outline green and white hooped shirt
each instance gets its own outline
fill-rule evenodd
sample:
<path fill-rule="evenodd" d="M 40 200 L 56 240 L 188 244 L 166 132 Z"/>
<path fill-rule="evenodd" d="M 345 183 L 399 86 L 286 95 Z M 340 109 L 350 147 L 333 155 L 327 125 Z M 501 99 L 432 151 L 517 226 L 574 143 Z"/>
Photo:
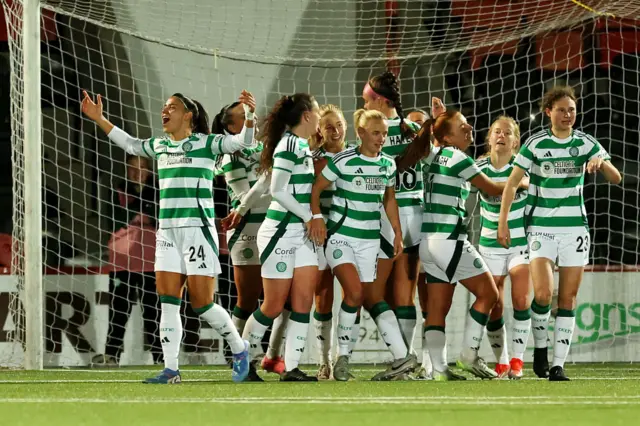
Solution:
<path fill-rule="evenodd" d="M 400 173 L 396 177 L 395 187 L 396 197 L 400 213 L 407 212 L 412 212 L 415 206 L 422 206 L 423 202 L 423 177 L 420 171 L 420 166 L 416 165 Z M 411 140 L 403 137 L 399 118 L 386 120 L 388 127 L 388 133 L 381 152 L 392 158 L 402 154 Z M 417 124 L 405 119 L 405 123 L 417 132 L 420 128 Z"/>
<path fill-rule="evenodd" d="M 353 147 L 335 155 L 323 170 L 322 175 L 328 180 L 335 183 L 336 189 L 333 195 L 327 228 L 329 233 L 357 239 L 370 240 L 380 239 L 380 230 L 381 210 L 386 188 L 395 186 L 396 169 L 395 162 L 391 157 L 381 153 L 375 158 L 362 155 L 358 147 Z"/>
<path fill-rule="evenodd" d="M 307 140 L 299 137 L 287 131 L 274 150 L 273 170 L 281 170 L 291 173 L 288 185 L 288 191 L 301 206 L 310 210 L 311 189 L 315 180 L 314 168 L 312 157 Z M 302 219 L 286 209 L 277 200 L 273 199 L 268 208 L 265 221 L 262 226 L 270 229 L 306 230 Z"/>
<path fill-rule="evenodd" d="M 481 221 L 481 235 L 479 241 L 479 245 L 483 252 L 502 254 L 513 253 L 523 251 L 527 246 L 527 241 L 524 224 L 524 217 L 528 191 L 519 189 L 516 193 L 508 218 L 511 240 L 511 245 L 509 249 L 502 247 L 497 240 L 497 232 L 502 196 L 490 196 L 477 190 L 476 188 L 472 188 L 472 192 L 479 192 Z M 506 182 L 513 169 L 514 157 L 500 169 L 496 169 L 491 163 L 491 159 L 489 155 L 476 161 L 478 168 L 489 178 L 497 183 Z"/>
<path fill-rule="evenodd" d="M 560 139 L 553 135 L 549 128 L 535 134 L 528 138 L 515 158 L 514 165 L 529 172 L 530 180 L 525 217 L 526 232 L 541 232 L 555 234 L 584 232 L 588 225 L 584 203 L 583 188 L 586 165 L 589 160 L 598 157 L 610 161 L 610 156 L 595 138 L 575 129 L 567 139 Z"/>
<path fill-rule="evenodd" d="M 142 141 L 142 147 L 144 154 L 148 157 L 157 159 L 160 191 L 159 228 L 172 228 L 198 226 L 214 226 L 215 215 L 214 211 L 213 190 L 214 169 L 217 157 L 225 151 L 224 141 L 225 135 L 207 135 L 196 133 L 181 141 L 172 141 L 167 137 L 146 139 Z"/>
<path fill-rule="evenodd" d="M 467 239 L 465 202 L 469 195 L 470 189 L 469 181 L 479 174 L 480 170 L 472 158 L 457 148 L 449 147 L 432 146 L 430 155 L 422 162 L 423 168 L 425 188 L 425 201 L 423 213 L 422 232 L 427 238 L 434 239 L 465 240 Z"/>
<path fill-rule="evenodd" d="M 263 150 L 263 143 L 259 143 L 254 147 L 246 148 L 233 154 L 225 154 L 222 159 L 218 172 L 224 175 L 232 208 L 237 209 L 240 204 L 242 198 L 250 188 L 254 186 L 258 179 L 257 170 L 260 164 L 260 157 Z M 251 208 L 250 212 L 244 216 L 245 223 L 262 223 L 266 216 L 268 204 L 262 204 L 258 203 Z"/>
<path fill-rule="evenodd" d="M 332 183 L 329 187 L 322 192 L 320 196 L 321 212 L 326 219 L 328 219 L 331 206 L 331 202 L 336 188 L 335 183 Z M 337 153 L 328 152 L 321 147 L 312 153 L 314 160 L 321 159 L 319 158 L 325 159 L 328 163 Z"/>

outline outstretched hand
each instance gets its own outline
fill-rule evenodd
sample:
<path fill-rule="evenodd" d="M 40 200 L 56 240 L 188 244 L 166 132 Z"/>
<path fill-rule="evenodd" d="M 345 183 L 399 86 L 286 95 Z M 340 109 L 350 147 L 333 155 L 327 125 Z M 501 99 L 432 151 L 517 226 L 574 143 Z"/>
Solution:
<path fill-rule="evenodd" d="M 244 89 L 238 99 L 239 101 L 240 102 L 248 107 L 250 112 L 255 112 L 256 104 L 256 102 L 254 96 L 249 92 L 245 90 Z"/>
<path fill-rule="evenodd" d="M 446 108 L 443 102 L 440 98 L 436 97 L 432 97 L 432 101 L 431 116 L 434 121 L 440 114 L 446 112 Z"/>
<path fill-rule="evenodd" d="M 85 90 L 83 90 L 83 98 L 81 104 L 81 109 L 84 114 L 93 121 L 97 121 L 99 119 L 103 116 L 103 106 L 101 96 L 99 93 L 97 96 L 97 103 L 93 101 L 93 100 Z"/>

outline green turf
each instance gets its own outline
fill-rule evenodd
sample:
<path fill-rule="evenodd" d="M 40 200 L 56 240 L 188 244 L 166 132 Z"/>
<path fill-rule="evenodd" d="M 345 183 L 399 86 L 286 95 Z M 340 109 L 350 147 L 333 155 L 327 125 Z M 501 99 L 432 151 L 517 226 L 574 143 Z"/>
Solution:
<path fill-rule="evenodd" d="M 640 367 L 633 364 L 567 365 L 567 374 L 575 380 L 568 383 L 553 383 L 529 377 L 519 382 L 470 380 L 466 382 L 439 383 L 431 382 L 372 382 L 367 380 L 379 370 L 371 367 L 354 367 L 358 380 L 345 383 L 330 382 L 316 383 L 277 383 L 272 375 L 266 383 L 233 384 L 230 380 L 230 371 L 222 368 L 184 368 L 182 372 L 184 383 L 176 386 L 143 385 L 139 381 L 156 373 L 153 369 L 82 370 L 51 370 L 39 372 L 0 371 L 0 425 L 189 425 L 194 423 L 224 425 L 369 425 L 502 425 L 631 425 L 640 423 Z"/>

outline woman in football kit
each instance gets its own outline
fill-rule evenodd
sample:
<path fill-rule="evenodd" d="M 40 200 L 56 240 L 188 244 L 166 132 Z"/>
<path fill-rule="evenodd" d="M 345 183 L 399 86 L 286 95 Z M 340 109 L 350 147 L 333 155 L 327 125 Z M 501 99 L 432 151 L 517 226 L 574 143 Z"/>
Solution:
<path fill-rule="evenodd" d="M 380 228 L 381 210 L 383 206 L 394 232 L 393 252 L 396 256 L 402 252 L 403 247 L 398 208 L 394 191 L 396 172 L 393 158 L 381 152 L 387 135 L 388 128 L 385 115 L 377 111 L 363 111 L 354 124 L 361 142 L 360 146 L 350 148 L 334 156 L 316 179 L 312 192 L 312 212 L 316 213 L 321 210 L 321 193 L 334 182 L 336 189 L 332 198 L 328 224 L 318 219 L 312 221 L 311 238 L 322 245 L 327 238 L 325 252 L 327 262 L 340 282 L 344 292 L 344 299 L 339 313 L 338 330 L 338 359 L 334 367 L 334 379 L 346 382 L 351 376 L 349 369 L 349 356 L 352 328 L 355 323 L 358 309 L 363 305 L 371 314 L 385 339 L 389 344 L 395 360 L 388 370 L 375 376 L 373 380 L 390 380 L 413 370 L 416 364 L 415 357 L 409 354 L 394 313 L 389 309 L 381 310 L 382 297 L 370 287 L 375 280 L 377 258 L 380 247 Z"/>
<path fill-rule="evenodd" d="M 410 348 L 413 341 L 417 319 L 417 315 L 414 298 L 419 266 L 418 248 L 421 237 L 420 233 L 423 196 L 423 188 L 422 175 L 417 167 L 413 166 L 397 173 L 395 190 L 398 203 L 404 249 L 396 258 L 393 254 L 393 246 L 394 234 L 390 223 L 384 212 L 382 216 L 381 235 L 381 244 L 377 268 L 377 277 L 371 288 L 375 289 L 380 295 L 385 306 L 389 304 L 393 306 L 404 337 Z M 385 72 L 371 78 L 364 87 L 362 96 L 365 110 L 376 110 L 387 116 L 388 133 L 382 151 L 393 158 L 403 153 L 419 126 L 405 119 L 401 99 L 398 80 L 392 72 Z M 388 291 L 388 280 L 392 288 Z"/>
<path fill-rule="evenodd" d="M 589 234 L 583 195 L 584 173 L 595 173 L 600 171 L 608 182 L 618 184 L 622 179 L 621 174 L 610 161 L 610 156 L 594 137 L 573 128 L 577 116 L 576 103 L 577 99 L 571 87 L 554 87 L 543 96 L 541 108 L 551 122 L 551 126 L 528 137 L 514 161 L 514 166 L 502 195 L 497 238 L 503 247 L 510 248 L 515 239 L 509 219 L 518 181 L 528 172 L 531 182 L 529 187 L 525 217 L 530 260 L 530 268 L 534 291 L 534 299 L 531 305 L 532 332 L 534 339 L 534 373 L 541 378 L 548 377 L 550 381 L 569 381 L 564 371 L 564 364 L 568 354 L 575 325 L 576 298 L 589 256 Z M 547 349 L 548 327 L 554 283 L 554 269 L 556 265 L 559 270 L 558 312 L 556 318 L 552 367 L 549 369 Z"/>
<path fill-rule="evenodd" d="M 226 234 L 228 247 L 234 271 L 234 279 L 237 291 L 237 301 L 232 313 L 232 320 L 241 335 L 247 320 L 256 308 L 258 300 L 262 292 L 262 281 L 257 243 L 257 232 L 266 215 L 267 209 L 271 201 L 270 196 L 256 197 L 251 203 L 251 208 L 241 207 L 242 200 L 257 183 L 260 158 L 263 147 L 262 143 L 259 142 L 253 146 L 227 155 L 219 156 L 217 163 L 218 172 L 223 174 L 226 182 L 233 212 L 221 222 Z M 274 323 L 272 335 L 270 337 L 270 345 L 262 365 L 265 370 L 281 374 L 284 370 L 284 360 L 279 356 L 288 314 L 283 312 Z M 212 133 L 227 134 L 237 134 L 241 131 L 245 115 L 242 106 L 238 101 L 224 107 L 214 118 L 212 125 Z M 251 381 L 263 381 L 252 368 L 247 379 Z M 238 222 L 231 225 L 233 215 L 237 215 Z"/>
<path fill-rule="evenodd" d="M 431 360 L 424 336 L 424 329 L 421 333 L 422 347 L 422 356 L 421 365 L 414 375 L 414 378 L 420 380 L 428 380 L 432 378 L 432 369 Z M 423 323 L 427 316 L 428 300 L 428 295 L 426 283 L 426 275 L 422 263 L 420 263 L 417 284 L 417 288 L 422 315 Z M 422 127 L 425 122 L 430 118 L 426 111 L 420 109 L 416 109 L 409 112 L 407 115 L 408 120 Z M 446 109 L 441 99 L 432 96 L 432 104 L 431 115 L 435 117 L 444 112 Z M 410 297 L 415 298 L 415 290 Z"/>
<path fill-rule="evenodd" d="M 472 128 L 461 113 L 449 109 L 432 120 L 425 122 L 417 136 L 400 157 L 395 159 L 400 172 L 422 160 L 424 164 L 425 199 L 422 229 L 424 237 L 420 244 L 420 256 L 426 275 L 428 295 L 428 313 L 425 323 L 425 337 L 433 367 L 433 379 L 443 381 L 465 379 L 449 370 L 445 356 L 445 320 L 451 306 L 456 282 L 460 282 L 476 297 L 469 312 L 464 333 L 463 348 L 457 363 L 459 367 L 481 378 L 496 378 L 496 373 L 477 355 L 491 311 L 498 298 L 498 291 L 486 264 L 476 250 L 467 239 L 465 201 L 469 194 L 470 184 L 489 195 L 498 196 L 505 184 L 495 183 L 480 171 L 473 160 L 464 152 L 473 141 Z M 438 145 L 431 145 L 431 133 Z"/>
<path fill-rule="evenodd" d="M 319 264 L 319 273 L 315 295 L 315 309 L 313 314 L 317 340 L 320 351 L 321 363 L 317 374 L 318 380 L 329 380 L 332 376 L 332 363 L 331 354 L 332 350 L 333 328 L 334 276 L 326 261 L 323 248 L 317 249 Z M 345 139 L 347 124 L 341 109 L 335 105 L 327 104 L 320 107 L 319 133 L 310 137 L 310 147 L 314 161 L 315 173 L 317 177 L 329 160 L 345 149 Z M 331 201 L 336 186 L 332 184 L 321 193 L 320 197 L 321 209 L 325 222 L 329 220 L 329 212 L 331 205 Z"/>
<path fill-rule="evenodd" d="M 263 278 L 264 301 L 248 320 L 243 335 L 250 343 L 250 352 L 255 356 L 265 331 L 281 313 L 289 297 L 292 309 L 285 338 L 285 371 L 281 376 L 281 381 L 317 381 L 316 377 L 309 376 L 298 368 L 299 361 L 305 346 L 308 327 L 318 273 L 318 259 L 314 243 L 308 239 L 307 233 L 313 216 L 309 206 L 311 190 L 314 179 L 314 165 L 308 143 L 309 137 L 318 132 L 319 108 L 314 98 L 307 93 L 299 93 L 292 96 L 283 96 L 275 105 L 267 117 L 262 132 L 263 150 L 261 160 L 261 173 L 271 173 L 270 191 L 273 198 L 267 211 L 266 219 L 260 227 L 257 240 L 261 264 L 261 274 Z"/>
<path fill-rule="evenodd" d="M 517 191 L 516 201 L 512 206 L 509 215 L 509 222 L 513 237 L 511 247 L 505 249 L 497 242 L 497 231 L 501 197 L 491 196 L 479 192 L 481 220 L 481 233 L 478 250 L 488 267 L 499 291 L 499 299 L 491 312 L 487 328 L 487 338 L 496 357 L 496 372 L 499 378 L 507 377 L 519 380 L 523 374 L 523 358 L 531 328 L 529 294 L 531 289 L 529 271 L 528 249 L 524 226 L 524 214 L 528 192 L 522 188 Z M 487 154 L 475 162 L 478 168 L 491 179 L 496 182 L 506 182 L 513 169 L 513 161 L 520 147 L 520 129 L 514 119 L 506 116 L 500 116 L 491 124 L 487 137 Z M 512 344 L 513 356 L 509 361 L 507 338 L 503 319 L 505 279 L 510 276 L 513 313 Z"/>
<path fill-rule="evenodd" d="M 233 310 L 232 319 L 238 331 L 242 333 L 246 321 L 257 306 L 257 302 L 262 290 L 258 252 L 256 240 L 258 228 L 265 218 L 268 205 L 268 201 L 262 201 L 245 214 L 240 224 L 233 229 L 227 230 L 227 244 L 234 270 L 234 278 L 238 295 L 237 301 Z M 237 209 L 242 198 L 258 180 L 257 171 L 263 144 L 259 143 L 256 146 L 220 156 L 217 163 L 218 171 L 223 174 L 226 182 L 232 209 Z M 238 101 L 224 107 L 214 118 L 211 131 L 220 134 L 238 134 L 242 129 L 244 118 L 244 110 Z"/>
<path fill-rule="evenodd" d="M 128 153 L 158 160 L 160 198 L 155 265 L 157 290 L 161 301 L 160 335 L 164 357 L 165 369 L 156 377 L 147 379 L 145 383 L 164 384 L 181 383 L 178 360 L 182 336 L 182 322 L 180 316 L 181 297 L 185 280 L 194 310 L 228 342 L 234 355 L 232 376 L 235 382 L 244 380 L 249 372 L 248 343 L 242 340 L 226 310 L 213 302 L 215 278 L 221 271 L 218 255 L 217 232 L 215 228 L 213 199 L 212 194 L 215 162 L 219 154 L 235 152 L 253 145 L 253 113 L 255 109 L 255 98 L 244 90 L 238 99 L 246 108 L 244 126 L 238 135 L 209 134 L 208 116 L 200 103 L 178 93 L 170 97 L 162 108 L 162 126 L 166 136 L 142 140 L 131 136 L 104 117 L 101 95 L 95 103 L 85 90 L 82 105 L 83 113 L 98 124 L 111 140 Z"/>

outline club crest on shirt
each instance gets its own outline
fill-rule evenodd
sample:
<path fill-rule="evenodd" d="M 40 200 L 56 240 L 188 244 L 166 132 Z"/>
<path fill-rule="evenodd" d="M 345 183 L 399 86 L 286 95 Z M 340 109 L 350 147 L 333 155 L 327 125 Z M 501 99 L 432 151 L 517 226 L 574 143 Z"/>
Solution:
<path fill-rule="evenodd" d="M 193 149 L 193 145 L 189 142 L 187 141 L 182 144 L 182 150 L 185 152 L 189 152 Z"/>
<path fill-rule="evenodd" d="M 574 157 L 578 156 L 579 152 L 579 149 L 576 147 L 571 147 L 569 150 L 569 152 L 570 156 Z"/>

